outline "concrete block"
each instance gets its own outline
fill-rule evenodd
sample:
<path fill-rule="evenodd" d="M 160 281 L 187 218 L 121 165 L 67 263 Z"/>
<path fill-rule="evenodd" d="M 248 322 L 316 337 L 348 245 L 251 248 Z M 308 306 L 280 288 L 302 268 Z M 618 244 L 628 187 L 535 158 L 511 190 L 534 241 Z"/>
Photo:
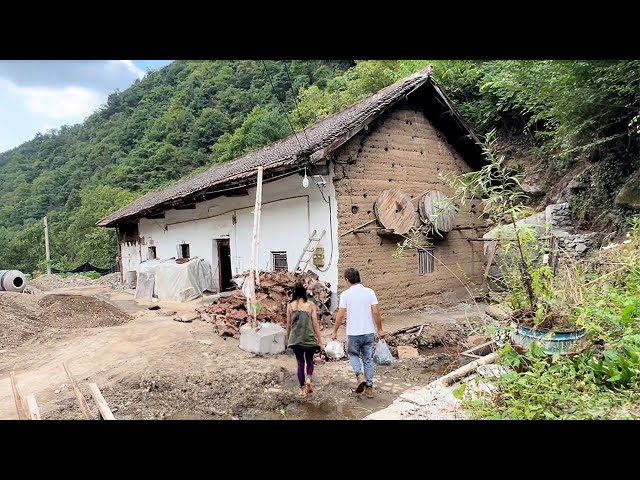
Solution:
<path fill-rule="evenodd" d="M 256 330 L 252 329 L 248 323 L 240 327 L 240 347 L 242 350 L 257 354 L 278 354 L 284 352 L 285 348 L 285 331 L 281 326 L 267 322 L 259 324 L 260 328 Z"/>

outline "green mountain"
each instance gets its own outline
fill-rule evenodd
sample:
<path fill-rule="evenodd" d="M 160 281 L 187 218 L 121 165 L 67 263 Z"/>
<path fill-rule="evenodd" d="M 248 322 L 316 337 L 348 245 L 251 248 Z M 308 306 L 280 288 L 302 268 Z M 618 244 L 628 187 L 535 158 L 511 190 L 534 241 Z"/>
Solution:
<path fill-rule="evenodd" d="M 224 161 L 290 134 L 291 130 L 279 101 L 290 111 L 294 106 L 294 93 L 313 84 L 324 89 L 328 80 L 342 73 L 354 63 L 347 61 L 176 61 L 159 71 L 150 73 L 125 91 L 112 93 L 105 104 L 81 125 L 65 126 L 49 134 L 37 134 L 34 139 L 0 155 L 0 268 L 15 268 L 30 272 L 45 265 L 42 217 L 48 214 L 51 236 L 52 260 L 57 267 L 66 268 L 88 261 L 101 268 L 115 265 L 116 246 L 113 232 L 93 227 L 97 220 L 150 190 L 156 189 L 219 161 Z"/>

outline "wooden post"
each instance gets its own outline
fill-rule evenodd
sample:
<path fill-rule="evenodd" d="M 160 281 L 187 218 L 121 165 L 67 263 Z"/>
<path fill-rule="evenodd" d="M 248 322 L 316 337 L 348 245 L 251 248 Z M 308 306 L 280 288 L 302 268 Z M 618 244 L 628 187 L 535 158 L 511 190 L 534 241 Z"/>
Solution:
<path fill-rule="evenodd" d="M 258 169 L 258 173 L 256 197 L 257 229 L 254 238 L 255 251 L 254 264 L 256 286 L 259 287 L 260 285 L 258 260 L 259 256 L 260 236 L 261 214 L 263 178 L 263 168 L 261 165 Z"/>
<path fill-rule="evenodd" d="M 63 367 L 69 379 L 73 389 L 81 410 L 85 418 L 89 420 L 93 420 L 93 417 L 86 401 L 83 395 L 80 390 L 76 380 L 71 373 L 64 361 Z"/>
<path fill-rule="evenodd" d="M 256 284 L 259 284 L 258 260 L 259 248 L 259 237 L 260 217 L 261 207 L 262 189 L 263 167 L 258 167 L 256 196 L 254 210 L 254 221 L 252 241 L 251 264 L 249 275 L 247 280 L 249 283 L 247 301 L 247 309 L 251 316 L 251 327 L 256 329 L 257 323 L 256 303 L 255 290 Z"/>
<path fill-rule="evenodd" d="M 492 251 L 490 255 L 489 259 L 484 272 L 482 284 L 482 288 L 484 288 L 487 283 L 488 279 L 488 276 L 496 254 L 498 246 L 498 241 L 496 240 L 492 240 L 492 243 L 489 244 L 489 248 L 493 247 Z"/>
<path fill-rule="evenodd" d="M 115 419 L 106 401 L 100 391 L 96 383 L 89 383 L 89 387 L 93 398 L 98 408 L 99 412 L 99 420 L 115 420 Z"/>
<path fill-rule="evenodd" d="M 19 420 L 24 420 L 28 419 L 21 396 L 18 391 L 14 372 L 10 372 L 10 377 L 14 398 Z"/>
<path fill-rule="evenodd" d="M 50 250 L 49 239 L 49 231 L 47 217 L 45 216 L 43 220 L 44 224 L 45 245 L 46 253 L 47 270 L 47 274 L 51 274 Z"/>
<path fill-rule="evenodd" d="M 27 395 L 27 405 L 29 417 L 32 420 L 41 420 L 39 409 L 34 394 Z"/>

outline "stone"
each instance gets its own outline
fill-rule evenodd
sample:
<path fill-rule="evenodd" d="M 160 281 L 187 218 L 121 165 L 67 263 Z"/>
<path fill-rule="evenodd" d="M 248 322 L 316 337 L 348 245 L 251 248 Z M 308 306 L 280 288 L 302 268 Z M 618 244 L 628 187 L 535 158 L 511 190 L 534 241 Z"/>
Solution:
<path fill-rule="evenodd" d="M 623 186 L 615 198 L 615 204 L 619 206 L 628 207 L 640 210 L 640 170 L 639 170 L 629 178 L 629 179 Z"/>
<path fill-rule="evenodd" d="M 490 341 L 490 337 L 489 337 L 485 335 L 472 335 L 470 336 L 469 336 L 466 342 L 467 346 L 471 347 L 475 347 L 481 345 Z"/>
<path fill-rule="evenodd" d="M 419 358 L 419 354 L 417 349 L 413 347 L 409 346 L 398 346 L 397 349 L 397 354 L 399 359 Z"/>
<path fill-rule="evenodd" d="M 213 344 L 214 343 L 210 340 L 199 340 L 199 343 L 209 346 Z"/>
<path fill-rule="evenodd" d="M 578 244 L 575 249 L 577 253 L 584 253 L 588 248 L 586 245 L 582 244 Z"/>
<path fill-rule="evenodd" d="M 485 313 L 492 318 L 501 321 L 505 320 L 509 318 L 512 312 L 510 310 L 508 306 L 504 305 L 488 305 L 485 309 Z"/>
<path fill-rule="evenodd" d="M 60 389 L 56 389 L 54 392 L 56 394 L 58 394 L 62 391 Z"/>
<path fill-rule="evenodd" d="M 179 319 L 177 321 L 185 322 L 186 323 L 190 323 L 194 320 L 199 318 L 199 314 L 195 313 L 188 313 L 180 315 Z"/>

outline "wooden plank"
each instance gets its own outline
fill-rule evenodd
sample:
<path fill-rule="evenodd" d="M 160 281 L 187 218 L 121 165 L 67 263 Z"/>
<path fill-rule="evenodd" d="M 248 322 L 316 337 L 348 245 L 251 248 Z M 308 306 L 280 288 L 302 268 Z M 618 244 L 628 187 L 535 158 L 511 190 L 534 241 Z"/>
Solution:
<path fill-rule="evenodd" d="M 27 407 L 30 420 L 41 420 L 39 409 L 34 394 L 29 394 L 26 399 L 27 401 Z"/>
<path fill-rule="evenodd" d="M 115 419 L 107 403 L 99 389 L 96 383 L 88 383 L 93 398 L 98 408 L 101 420 L 115 420 Z"/>
<path fill-rule="evenodd" d="M 392 229 L 396 234 L 403 235 L 409 233 L 411 229 L 419 220 L 419 215 L 410 197 L 398 189 L 389 189 L 382 192 L 374 203 L 374 212 L 379 223 L 387 229 Z"/>
<path fill-rule="evenodd" d="M 92 420 L 94 419 L 92 414 L 84 397 L 80 390 L 77 382 L 68 368 L 66 362 L 63 362 L 63 367 L 69 379 L 73 389 L 75 395 L 85 419 Z"/>
<path fill-rule="evenodd" d="M 19 420 L 24 420 L 28 419 L 22 398 L 18 391 L 16 383 L 15 374 L 14 372 L 10 372 L 10 376 L 13 394 L 17 412 Z"/>

